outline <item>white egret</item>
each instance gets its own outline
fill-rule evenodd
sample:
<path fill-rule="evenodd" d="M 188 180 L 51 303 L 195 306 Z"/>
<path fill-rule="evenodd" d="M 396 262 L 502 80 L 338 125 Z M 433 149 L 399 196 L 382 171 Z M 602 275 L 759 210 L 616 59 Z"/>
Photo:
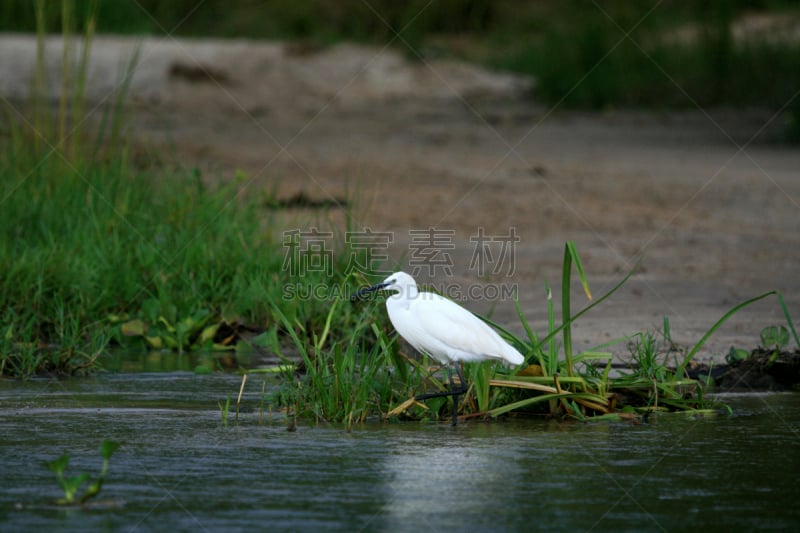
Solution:
<path fill-rule="evenodd" d="M 396 272 L 379 284 L 359 290 L 352 298 L 357 299 L 370 292 L 384 290 L 394 292 L 386 301 L 389 318 L 399 335 L 420 352 L 430 355 L 446 366 L 450 388 L 448 391 L 415 395 L 416 400 L 447 396 L 454 396 L 453 425 L 457 423 L 458 396 L 468 391 L 459 362 L 493 360 L 515 366 L 524 363 L 524 357 L 513 347 L 506 342 L 486 323 L 464 308 L 444 297 L 432 292 L 420 292 L 413 277 L 404 272 Z M 455 388 L 450 366 L 455 366 L 460 382 L 459 388 Z"/>

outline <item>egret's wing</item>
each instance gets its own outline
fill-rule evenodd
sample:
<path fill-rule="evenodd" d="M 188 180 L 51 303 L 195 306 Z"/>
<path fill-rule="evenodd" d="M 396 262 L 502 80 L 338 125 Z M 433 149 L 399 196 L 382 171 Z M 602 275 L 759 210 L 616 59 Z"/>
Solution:
<path fill-rule="evenodd" d="M 490 358 L 505 359 L 506 349 L 503 345 L 507 344 L 491 328 L 469 311 L 448 299 L 432 293 L 420 294 L 421 299 L 414 304 L 414 312 L 424 333 L 429 337 L 435 339 L 452 349 L 469 354 L 480 354 Z"/>

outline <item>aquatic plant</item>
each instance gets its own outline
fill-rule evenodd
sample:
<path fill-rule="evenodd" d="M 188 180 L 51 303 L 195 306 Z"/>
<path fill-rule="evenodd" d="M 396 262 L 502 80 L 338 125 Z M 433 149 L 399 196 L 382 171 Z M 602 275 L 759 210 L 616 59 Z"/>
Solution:
<path fill-rule="evenodd" d="M 341 305 L 349 302 L 334 301 L 330 307 L 324 327 L 319 335 L 312 333 L 313 342 L 309 345 L 299 336 L 305 332 L 286 317 L 278 305 L 272 305 L 300 357 L 299 363 L 283 355 L 281 346 L 276 343 L 271 348 L 285 360 L 281 374 L 283 384 L 274 394 L 276 405 L 285 407 L 293 416 L 331 422 L 344 422 L 349 429 L 355 423 L 363 422 L 371 414 L 384 412 L 394 397 L 394 386 L 404 387 L 403 380 L 409 377 L 405 362 L 400 359 L 394 344 L 368 314 L 360 314 L 358 321 L 346 338 L 329 343 L 330 323 Z M 375 342 L 370 342 L 364 334 L 370 330 L 375 336 Z"/>
<path fill-rule="evenodd" d="M 529 377 L 530 370 L 524 369 L 506 380 L 491 382 L 495 386 L 517 388 L 527 392 L 522 399 L 491 409 L 487 414 L 494 416 L 548 402 L 549 415 L 564 414 L 575 417 L 614 415 L 625 402 L 641 412 L 649 412 L 661 409 L 676 410 L 706 411 L 724 406 L 707 400 L 703 394 L 703 384 L 686 376 L 686 367 L 706 342 L 725 322 L 742 309 L 753 303 L 772 295 L 776 296 L 783 310 L 790 328 L 795 329 L 781 293 L 770 291 L 740 303 L 723 315 L 680 360 L 671 340 L 669 322 L 665 318 L 663 335 L 666 341 L 666 350 L 658 349 L 656 336 L 651 333 L 639 333 L 628 338 L 616 339 L 573 356 L 570 329 L 575 321 L 617 291 L 635 271 L 636 266 L 610 291 L 574 315 L 570 315 L 571 262 L 575 264 L 582 283 L 589 294 L 575 244 L 567 242 L 562 273 L 562 326 L 554 327 L 552 303 L 548 288 L 549 328 L 547 335 L 538 341 L 518 307 L 519 316 L 528 335 L 527 339 L 519 338 L 505 330 L 506 338 L 517 344 L 522 353 L 528 353 L 528 362 L 539 362 L 534 375 Z M 611 377 L 611 355 L 600 350 L 623 341 L 632 341 L 630 345 L 632 364 L 630 372 Z M 559 359 L 559 351 L 554 346 L 554 337 L 561 331 L 564 360 Z M 590 361 L 606 361 L 605 367 L 600 371 Z M 575 372 L 578 363 L 583 365 L 583 373 Z M 674 364 L 669 366 L 666 355 L 672 356 Z"/>
<path fill-rule="evenodd" d="M 769 326 L 763 329 L 760 333 L 760 337 L 762 344 L 765 348 L 771 348 L 775 350 L 780 350 L 788 346 L 790 339 L 789 332 L 785 326 L 781 325 L 777 326 Z"/>
<path fill-rule="evenodd" d="M 66 505 L 85 504 L 88 500 L 97 496 L 100 492 L 106 476 L 110 459 L 113 453 L 120 447 L 120 443 L 106 439 L 101 443 L 100 450 L 103 461 L 102 468 L 95 481 L 90 483 L 82 495 L 78 496 L 81 486 L 90 479 L 90 474 L 82 473 L 72 476 L 64 476 L 69 463 L 69 456 L 66 452 L 57 459 L 46 463 L 47 468 L 55 473 L 59 485 L 63 491 L 65 497 L 55 500 L 58 505 Z"/>
<path fill-rule="evenodd" d="M 218 404 L 220 410 L 222 426 L 227 427 L 228 425 L 228 418 L 230 407 L 230 396 L 228 396 L 225 401 L 226 402 L 219 401 Z"/>

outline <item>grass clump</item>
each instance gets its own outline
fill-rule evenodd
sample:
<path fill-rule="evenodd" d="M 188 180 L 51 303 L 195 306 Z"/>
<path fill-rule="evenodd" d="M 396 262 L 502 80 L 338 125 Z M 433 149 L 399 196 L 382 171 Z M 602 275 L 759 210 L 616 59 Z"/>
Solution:
<path fill-rule="evenodd" d="M 283 266 L 286 249 L 274 235 L 260 197 L 243 193 L 244 175 L 216 186 L 206 186 L 198 174 L 134 172 L 115 164 L 65 165 L 54 159 L 46 160 L 26 176 L 19 171 L 24 165 L 10 166 L 8 158 L 0 158 L 0 170 L 7 194 L 0 216 L 0 265 L 5 274 L 0 281 L 0 373 L 21 377 L 42 372 L 72 373 L 93 367 L 97 356 L 112 345 L 122 345 L 130 349 L 162 349 L 233 348 L 237 324 L 272 331 L 279 329 L 277 309 L 293 327 L 309 332 L 323 329 L 330 301 L 309 298 L 302 301 L 284 299 L 283 286 L 291 281 Z M 327 324 L 331 336 L 338 339 L 350 328 L 351 315 L 343 312 Z M 343 283 L 343 278 L 330 278 L 323 272 L 309 272 L 301 280 L 310 285 Z"/>
<path fill-rule="evenodd" d="M 571 314 L 571 270 L 574 265 L 585 291 L 589 294 L 585 276 L 574 243 L 566 243 L 562 283 L 562 324 L 555 328 L 552 300 L 547 298 L 550 317 L 548 332 L 541 340 L 534 334 L 521 313 L 519 315 L 527 333 L 527 338 L 519 338 L 506 331 L 505 336 L 526 356 L 530 366 L 507 380 L 490 383 L 496 386 L 527 390 L 521 399 L 490 410 L 488 415 L 495 416 L 514 410 L 531 410 L 542 412 L 538 407 L 547 404 L 545 411 L 550 415 L 564 415 L 582 419 L 589 417 L 617 416 L 630 410 L 646 413 L 658 410 L 703 411 L 725 407 L 705 399 L 703 383 L 687 377 L 686 368 L 705 343 L 728 319 L 747 306 L 770 296 L 777 297 L 792 331 L 794 327 L 782 297 L 777 291 L 771 291 L 750 299 L 735 306 L 716 322 L 686 354 L 679 357 L 671 343 L 667 320 L 664 333 L 666 349 L 660 347 L 656 336 L 650 333 L 636 334 L 630 344 L 632 365 L 629 372 L 611 376 L 612 354 L 601 351 L 610 345 L 628 339 L 618 339 L 578 354 L 573 354 L 570 330 L 573 323 L 618 290 L 635 271 L 636 266 L 611 290 L 577 313 Z M 562 341 L 563 360 L 554 342 L 560 333 Z"/>
<path fill-rule="evenodd" d="M 313 342 L 309 345 L 300 337 L 290 321 L 276 305 L 274 309 L 293 342 L 293 346 L 300 355 L 299 361 L 286 358 L 282 374 L 282 384 L 275 394 L 275 405 L 286 408 L 290 420 L 299 417 L 328 422 L 344 422 L 349 429 L 353 424 L 362 422 L 377 413 L 386 413 L 395 396 L 395 390 L 408 388 L 409 373 L 404 360 L 398 356 L 396 348 L 384 331 L 377 327 L 369 312 L 361 312 L 355 325 L 346 338 L 331 342 L 329 338 L 331 322 L 342 306 L 349 306 L 347 299 L 334 302 L 328 312 L 325 327 L 313 336 Z M 283 351 L 278 343 L 271 346 L 280 355 Z M 367 339 L 367 332 L 372 332 L 376 340 L 372 342 Z"/>

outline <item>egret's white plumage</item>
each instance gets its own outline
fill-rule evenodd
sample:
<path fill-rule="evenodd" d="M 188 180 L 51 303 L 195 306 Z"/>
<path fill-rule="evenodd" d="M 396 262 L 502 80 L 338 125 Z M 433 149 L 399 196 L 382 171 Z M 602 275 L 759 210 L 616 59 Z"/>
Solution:
<path fill-rule="evenodd" d="M 385 301 L 390 320 L 399 334 L 420 352 L 427 353 L 441 362 L 448 365 L 459 361 L 468 362 L 487 360 L 498 360 L 511 365 L 519 365 L 525 360 L 518 351 L 503 340 L 491 327 L 467 310 L 452 301 L 437 294 L 429 292 L 419 292 L 415 280 L 409 275 L 403 272 L 397 272 L 384 280 L 382 289 L 395 292 Z"/>
<path fill-rule="evenodd" d="M 382 283 L 363 289 L 356 294 L 355 298 L 374 290 L 386 290 L 395 293 L 385 300 L 389 318 L 398 333 L 416 349 L 437 359 L 447 367 L 450 384 L 450 391 L 415 395 L 417 400 L 443 396 L 454 396 L 453 425 L 456 425 L 458 401 L 458 396 L 468 390 L 459 363 L 489 360 L 495 360 L 511 365 L 521 365 L 525 358 L 514 348 L 503 340 L 491 327 L 467 310 L 452 301 L 434 293 L 419 291 L 413 277 L 403 272 L 397 272 L 386 278 Z M 459 389 L 455 388 L 450 370 L 451 366 L 455 367 L 459 377 Z"/>

